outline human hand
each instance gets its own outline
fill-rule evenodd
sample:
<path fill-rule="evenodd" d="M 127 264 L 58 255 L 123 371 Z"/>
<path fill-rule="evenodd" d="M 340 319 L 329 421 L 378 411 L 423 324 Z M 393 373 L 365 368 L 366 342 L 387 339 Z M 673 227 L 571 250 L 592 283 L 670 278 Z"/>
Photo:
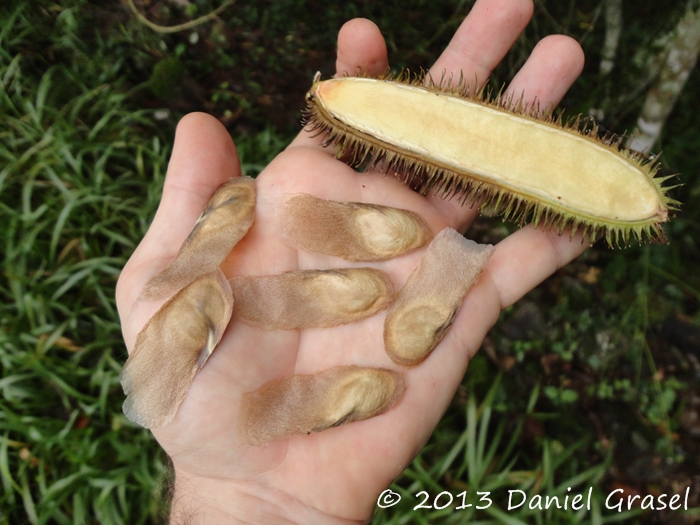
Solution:
<path fill-rule="evenodd" d="M 264 331 L 233 319 L 214 353 L 196 377 L 173 422 L 152 432 L 172 459 L 176 475 L 172 519 L 199 511 L 218 523 L 342 523 L 366 520 L 371 514 L 379 493 L 398 476 L 428 439 L 453 396 L 472 357 L 502 310 L 585 249 L 581 237 L 558 236 L 526 226 L 499 243 L 479 282 L 472 288 L 444 340 L 421 366 L 402 370 L 407 390 L 399 405 L 382 416 L 305 436 L 277 441 L 261 448 L 248 445 L 241 416 L 242 394 L 255 390 L 272 379 L 316 372 L 333 366 L 349 364 L 398 369 L 383 352 L 383 315 L 332 328 L 297 331 Z M 454 202 L 417 194 L 392 177 L 370 172 L 359 173 L 341 162 L 305 131 L 257 177 L 258 198 L 254 225 L 221 266 L 226 276 L 279 274 L 290 270 L 361 266 L 330 257 L 294 250 L 281 242 L 276 210 L 288 194 L 307 193 L 326 199 L 375 203 L 412 210 L 424 218 L 435 235 L 448 225 L 464 233 L 479 212 Z M 122 272 L 116 292 L 126 345 L 131 351 L 137 334 L 163 302 L 140 302 L 136 300 L 144 284 L 171 261 L 216 187 L 229 178 L 240 175 L 240 164 L 231 138 L 217 120 L 204 114 L 190 114 L 179 123 L 161 203 L 151 228 Z M 531 0 L 479 0 L 431 71 L 438 79 L 444 72 L 485 80 L 529 21 L 533 8 Z M 542 107 L 556 105 L 583 68 L 583 54 L 577 43 L 568 37 L 552 36 L 541 41 L 507 90 L 530 101 L 537 99 Z M 376 76 L 388 66 L 386 46 L 377 26 L 359 18 L 345 24 L 339 33 L 337 71 L 353 73 L 360 69 Z M 420 250 L 386 262 L 368 265 L 387 271 L 399 289 L 425 252 Z"/>

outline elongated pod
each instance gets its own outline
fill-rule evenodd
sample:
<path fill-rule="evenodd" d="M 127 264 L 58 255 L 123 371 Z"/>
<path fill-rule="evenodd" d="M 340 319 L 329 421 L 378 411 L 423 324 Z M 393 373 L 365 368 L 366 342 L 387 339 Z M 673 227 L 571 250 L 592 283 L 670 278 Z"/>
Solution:
<path fill-rule="evenodd" d="M 335 256 L 351 261 L 384 261 L 421 247 L 433 237 L 430 230 L 421 217 L 411 211 L 373 204 L 325 200 L 306 194 L 292 196 L 284 206 L 282 217 L 282 229 L 288 243 L 297 248 L 312 252 Z"/>
<path fill-rule="evenodd" d="M 384 330 L 384 340 L 386 352 L 395 363 L 407 366 L 414 366 L 426 359 L 446 334 L 469 289 L 478 279 L 494 249 L 492 245 L 481 245 L 466 239 L 450 227 L 438 234 L 430 244 L 424 256 L 400 291 L 397 299 L 387 313 Z"/>
<path fill-rule="evenodd" d="M 157 428 L 171 421 L 185 397 L 195 375 L 204 365 L 223 335 L 231 316 L 233 304 L 230 285 L 221 271 L 211 273 L 200 276 L 167 301 L 147 323 L 137 337 L 135 346 L 121 372 L 121 383 L 127 397 L 123 405 L 123 411 L 128 418 L 146 428 Z"/>
<path fill-rule="evenodd" d="M 246 426 L 248 442 L 253 445 L 262 445 L 278 439 L 317 432 L 346 423 L 368 419 L 386 412 L 398 403 L 404 393 L 404 382 L 400 373 L 385 369 L 343 366 L 327 369 L 312 375 L 297 375 L 268 383 L 256 391 L 245 395 L 245 402 L 248 410 Z"/>
<path fill-rule="evenodd" d="M 411 82 L 405 75 L 397 79 L 341 78 L 320 81 L 317 77 L 307 97 L 309 129 L 327 133 L 327 144 L 337 144 L 353 165 L 360 165 L 371 157 L 370 168 L 391 171 L 423 193 L 433 190 L 442 196 L 459 195 L 463 202 L 473 203 L 481 199 L 505 216 L 521 222 L 530 217 L 533 222 L 561 232 L 570 225 L 572 232 L 581 227 L 590 237 L 602 232 L 610 245 L 626 244 L 630 238 L 664 240 L 661 224 L 667 220 L 669 207 L 677 203 L 666 196 L 666 188 L 660 187 L 663 179 L 655 178 L 658 163 L 646 161 L 641 154 L 622 148 L 620 142 L 597 138 L 597 131 L 581 132 L 578 122 L 564 123 L 548 114 L 539 117 L 537 105 L 528 110 L 519 105 L 512 109 L 512 99 L 503 96 L 489 101 L 482 91 L 470 91 L 461 81 L 457 86 L 439 85 L 421 78 Z"/>
<path fill-rule="evenodd" d="M 216 271 L 234 247 L 245 235 L 253 223 L 256 199 L 256 188 L 254 179 L 247 177 L 238 177 L 230 179 L 219 187 L 215 192 L 173 261 L 160 273 L 148 281 L 140 295 L 140 300 L 154 300 L 164 298 L 185 286 L 201 274 Z"/>
<path fill-rule="evenodd" d="M 294 271 L 278 275 L 254 277 L 250 276 L 236 277 L 230 280 L 235 301 L 234 316 L 252 324 L 269 330 L 280 329 L 299 329 L 315 327 L 328 327 L 354 322 L 373 315 L 387 307 L 395 297 L 395 289 L 388 275 L 382 271 L 370 268 L 353 268 L 348 269 Z"/>

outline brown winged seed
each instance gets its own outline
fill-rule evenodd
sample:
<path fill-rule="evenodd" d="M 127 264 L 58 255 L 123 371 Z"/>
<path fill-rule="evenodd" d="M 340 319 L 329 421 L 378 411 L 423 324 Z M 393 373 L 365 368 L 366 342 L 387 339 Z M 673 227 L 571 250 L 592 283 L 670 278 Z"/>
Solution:
<path fill-rule="evenodd" d="M 284 207 L 282 218 L 283 235 L 291 246 L 313 252 L 335 256 L 351 261 L 383 261 L 403 254 L 422 246 L 432 238 L 432 233 L 421 217 L 413 212 L 406 210 L 371 204 L 325 200 L 306 194 L 300 194 L 289 199 Z"/>
<path fill-rule="evenodd" d="M 309 375 L 297 375 L 268 383 L 258 390 L 244 395 L 248 408 L 247 437 L 251 445 L 262 445 L 278 439 L 317 432 L 346 423 L 367 419 L 384 413 L 397 404 L 404 392 L 404 382 L 400 373 L 386 369 L 340 366 Z"/>
<path fill-rule="evenodd" d="M 272 276 L 250 276 L 236 277 L 230 280 L 235 300 L 234 315 L 249 323 L 269 330 L 280 329 L 300 329 L 314 327 L 330 327 L 354 322 L 373 315 L 387 307 L 394 299 L 395 289 L 388 275 L 382 271 L 370 268 L 352 268 L 348 269 L 294 271 Z"/>
<path fill-rule="evenodd" d="M 385 319 L 384 336 L 385 348 L 389 356 L 395 363 L 407 366 L 417 365 L 429 356 L 445 335 L 471 286 L 476 282 L 491 256 L 494 249 L 492 245 L 481 245 L 466 239 L 450 227 L 438 234 L 430 244 L 425 255 L 400 292 L 396 301 L 389 310 Z"/>
<path fill-rule="evenodd" d="M 123 411 L 128 418 L 146 428 L 157 428 L 171 421 L 185 397 L 195 375 L 204 365 L 223 335 L 231 316 L 233 304 L 230 286 L 221 270 L 203 275 L 184 288 L 163 305 L 149 321 L 138 335 L 135 346 L 121 373 L 121 383 L 127 397 L 123 405 Z"/>
<path fill-rule="evenodd" d="M 245 235 L 253 223 L 256 199 L 256 191 L 255 180 L 248 177 L 237 177 L 229 180 L 220 186 L 215 192 L 173 261 L 161 272 L 150 280 L 145 286 L 140 295 L 140 300 L 155 300 L 164 298 L 190 283 L 199 275 L 215 271 L 225 259 L 234 247 Z"/>

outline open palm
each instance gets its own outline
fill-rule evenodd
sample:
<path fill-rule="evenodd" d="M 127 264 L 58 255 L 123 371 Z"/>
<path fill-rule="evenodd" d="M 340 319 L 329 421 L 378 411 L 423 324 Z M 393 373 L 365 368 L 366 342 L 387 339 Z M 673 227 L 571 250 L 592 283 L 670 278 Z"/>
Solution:
<path fill-rule="evenodd" d="M 246 443 L 241 396 L 276 378 L 314 372 L 336 365 L 357 365 L 397 369 L 383 349 L 383 313 L 354 324 L 322 329 L 264 331 L 233 319 L 215 352 L 197 377 L 173 421 L 153 433 L 173 460 L 177 478 L 174 508 L 208 509 L 211 515 L 258 523 L 338 523 L 367 520 L 379 494 L 402 471 L 428 439 L 455 392 L 470 359 L 503 308 L 511 304 L 545 278 L 584 250 L 581 238 L 562 237 L 525 227 L 500 243 L 479 282 L 468 295 L 450 331 L 426 362 L 415 368 L 402 370 L 406 381 L 406 394 L 398 406 L 382 416 L 317 433 L 278 441 L 263 447 L 252 447 Z M 387 271 L 399 289 L 424 253 L 424 249 L 380 264 L 358 264 L 290 248 L 281 241 L 278 212 L 288 194 L 309 193 L 325 199 L 374 203 L 412 210 L 424 217 L 434 234 L 449 226 L 465 232 L 477 213 L 454 202 L 418 195 L 392 177 L 376 173 L 358 173 L 341 162 L 305 131 L 258 176 L 258 196 L 254 226 L 222 265 L 225 276 L 278 274 L 289 270 L 371 266 Z M 192 113 L 179 124 L 162 200 L 151 228 L 122 273 L 116 293 L 127 347 L 132 350 L 136 335 L 161 304 L 136 301 L 143 284 L 171 261 L 216 187 L 230 177 L 241 175 L 236 150 L 226 130 L 211 116 Z M 533 10 L 531 0 L 479 0 L 431 71 L 438 79 L 445 72 L 485 80 L 527 23 Z M 541 41 L 508 89 L 545 105 L 556 105 L 581 70 L 583 59 L 579 45 L 568 37 L 554 36 Z M 388 68 L 385 43 L 374 23 L 359 19 L 346 23 L 339 35 L 337 71 L 353 73 L 359 68 L 374 75 Z"/>

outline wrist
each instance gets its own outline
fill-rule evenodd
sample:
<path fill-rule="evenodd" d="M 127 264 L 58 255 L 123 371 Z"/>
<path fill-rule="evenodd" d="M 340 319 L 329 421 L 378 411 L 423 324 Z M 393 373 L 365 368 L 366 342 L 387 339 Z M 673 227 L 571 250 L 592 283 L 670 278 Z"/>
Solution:
<path fill-rule="evenodd" d="M 355 525 L 363 522 L 332 516 L 306 505 L 297 499 L 275 488 L 266 486 L 249 480 L 239 481 L 192 476 L 177 470 L 169 521 L 169 525 L 198 525 L 202 524 L 239 525 L 245 524 L 266 525 Z"/>

